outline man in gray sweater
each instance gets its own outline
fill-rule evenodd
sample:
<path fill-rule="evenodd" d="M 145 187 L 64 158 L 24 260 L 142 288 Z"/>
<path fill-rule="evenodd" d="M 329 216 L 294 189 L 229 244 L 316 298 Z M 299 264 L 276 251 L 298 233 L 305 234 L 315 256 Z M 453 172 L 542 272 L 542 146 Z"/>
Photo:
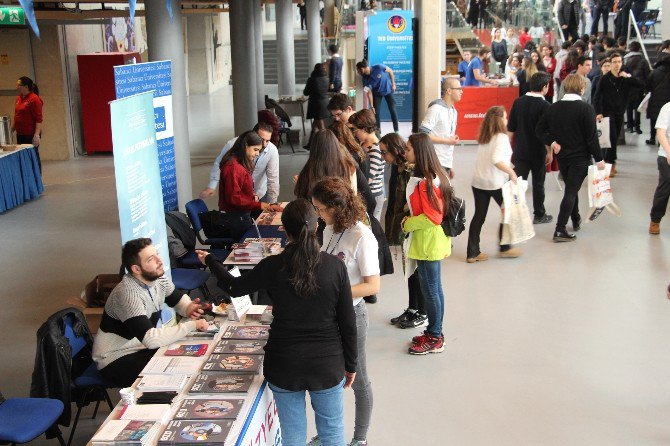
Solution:
<path fill-rule="evenodd" d="M 122 387 L 130 386 L 155 353 L 156 349 L 170 344 L 183 338 L 191 331 L 207 331 L 208 323 L 203 319 L 197 319 L 204 313 L 197 300 L 193 303 L 188 296 L 176 288 L 172 282 L 164 276 L 163 263 L 149 237 L 127 241 L 122 250 L 122 263 L 128 272 L 111 293 L 106 303 L 99 331 L 93 344 L 93 357 L 101 374 L 107 379 Z M 164 302 L 174 308 L 177 313 L 191 319 L 173 326 L 162 326 L 161 313 Z"/>

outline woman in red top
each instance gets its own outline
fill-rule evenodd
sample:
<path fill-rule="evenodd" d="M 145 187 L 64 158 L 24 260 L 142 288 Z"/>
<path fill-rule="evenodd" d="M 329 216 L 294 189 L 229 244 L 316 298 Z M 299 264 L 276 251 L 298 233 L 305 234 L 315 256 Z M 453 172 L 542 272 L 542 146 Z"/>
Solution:
<path fill-rule="evenodd" d="M 41 172 L 41 162 L 38 149 L 41 141 L 42 121 L 43 121 L 42 114 L 43 100 L 38 96 L 39 92 L 37 85 L 29 77 L 20 77 L 17 82 L 17 87 L 18 95 L 15 104 L 15 112 L 12 130 L 17 131 L 17 144 L 33 144 L 40 169 Z"/>
<path fill-rule="evenodd" d="M 255 161 L 261 151 L 263 142 L 255 131 L 247 131 L 238 137 L 231 149 L 225 154 L 220 164 L 219 210 L 226 212 L 246 213 L 263 210 L 282 211 L 281 206 L 258 201 L 254 193 L 253 180 L 251 173 L 254 169 Z"/>
<path fill-rule="evenodd" d="M 553 54 L 553 48 L 548 44 L 542 46 L 543 62 L 547 73 L 551 75 L 551 80 L 549 83 L 549 87 L 547 95 L 545 97 L 548 102 L 553 103 L 554 91 L 554 83 L 553 79 L 556 66 L 556 60 Z"/>

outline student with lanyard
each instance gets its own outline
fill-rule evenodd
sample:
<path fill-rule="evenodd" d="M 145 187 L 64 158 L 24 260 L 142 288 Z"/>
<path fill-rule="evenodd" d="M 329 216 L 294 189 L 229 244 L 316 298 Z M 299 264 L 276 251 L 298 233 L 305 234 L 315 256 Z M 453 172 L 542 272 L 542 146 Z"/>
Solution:
<path fill-rule="evenodd" d="M 378 255 L 378 244 L 370 228 L 363 223 L 365 216 L 365 207 L 346 181 L 340 178 L 329 177 L 318 182 L 312 192 L 312 201 L 320 217 L 326 223 L 321 250 L 334 255 L 344 262 L 348 273 L 356 318 L 358 360 L 356 370 L 356 379 L 352 386 L 355 396 L 355 424 L 354 437 L 349 446 L 366 446 L 373 403 L 371 383 L 367 373 L 366 350 L 367 333 L 369 324 L 366 305 L 362 297 L 376 294 L 380 289 L 380 271 Z M 313 439 L 310 445 L 320 445 L 319 439 Z"/>
<path fill-rule="evenodd" d="M 128 273 L 124 275 L 121 281 L 112 291 L 106 302 L 99 331 L 94 342 L 92 356 L 102 376 L 119 387 L 126 387 L 132 385 L 158 348 L 171 344 L 183 338 L 194 330 L 207 331 L 208 323 L 203 319 L 189 320 L 170 327 L 161 327 L 161 313 L 164 303 L 175 309 L 177 313 L 184 317 L 199 318 L 203 312 L 198 300 L 193 301 L 164 276 L 163 264 L 150 238 L 139 238 L 125 243 L 122 250 L 122 263 Z"/>
<path fill-rule="evenodd" d="M 357 350 L 356 319 L 351 304 L 352 291 L 345 265 L 334 256 L 320 251 L 316 235 L 318 216 L 312 204 L 304 199 L 297 199 L 286 206 L 281 218 L 289 241 L 282 253 L 265 258 L 249 272 L 239 277 L 232 276 L 223 265 L 205 251 L 197 251 L 200 261 L 207 264 L 231 296 L 242 296 L 265 288 L 272 302 L 274 317 L 265 351 L 263 372 L 273 393 L 282 430 L 282 444 L 286 446 L 305 446 L 307 427 L 305 408 L 305 392 L 309 392 L 315 415 L 316 428 L 323 445 L 334 446 L 344 445 L 343 398 L 344 389 L 359 381 L 357 372 Z"/>

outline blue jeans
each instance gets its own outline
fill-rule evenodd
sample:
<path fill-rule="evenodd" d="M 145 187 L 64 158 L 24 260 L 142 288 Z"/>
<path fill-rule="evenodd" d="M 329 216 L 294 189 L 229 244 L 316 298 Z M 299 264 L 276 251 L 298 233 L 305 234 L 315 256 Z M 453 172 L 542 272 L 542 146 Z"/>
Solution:
<path fill-rule="evenodd" d="M 316 427 L 322 446 L 345 446 L 343 415 L 343 379 L 339 384 L 331 388 L 318 391 L 309 391 L 312 407 L 315 413 Z M 273 393 L 276 404 L 281 430 L 282 446 L 305 446 L 306 442 L 307 432 L 305 401 L 305 391 L 293 391 L 285 390 L 268 383 Z"/>
<path fill-rule="evenodd" d="M 442 328 L 444 313 L 444 296 L 441 283 L 441 261 L 433 261 L 417 260 L 417 268 L 422 292 L 424 296 L 429 325 L 428 324 L 427 331 L 430 335 L 438 337 L 442 335 Z"/>

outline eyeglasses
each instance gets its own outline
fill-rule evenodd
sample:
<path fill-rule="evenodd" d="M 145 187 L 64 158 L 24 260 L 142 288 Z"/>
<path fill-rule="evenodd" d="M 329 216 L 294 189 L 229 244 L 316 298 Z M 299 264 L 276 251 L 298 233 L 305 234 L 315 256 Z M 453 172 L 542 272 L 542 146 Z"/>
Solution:
<path fill-rule="evenodd" d="M 336 112 L 331 112 L 331 115 L 336 118 L 339 118 L 343 113 L 343 111 L 338 111 Z"/>
<path fill-rule="evenodd" d="M 327 209 L 329 208 L 327 207 L 320 208 L 315 205 L 313 205 L 315 210 L 319 213 L 322 213 Z"/>
<path fill-rule="evenodd" d="M 454 90 L 463 90 L 463 88 L 461 87 L 449 87 L 449 89 Z"/>

